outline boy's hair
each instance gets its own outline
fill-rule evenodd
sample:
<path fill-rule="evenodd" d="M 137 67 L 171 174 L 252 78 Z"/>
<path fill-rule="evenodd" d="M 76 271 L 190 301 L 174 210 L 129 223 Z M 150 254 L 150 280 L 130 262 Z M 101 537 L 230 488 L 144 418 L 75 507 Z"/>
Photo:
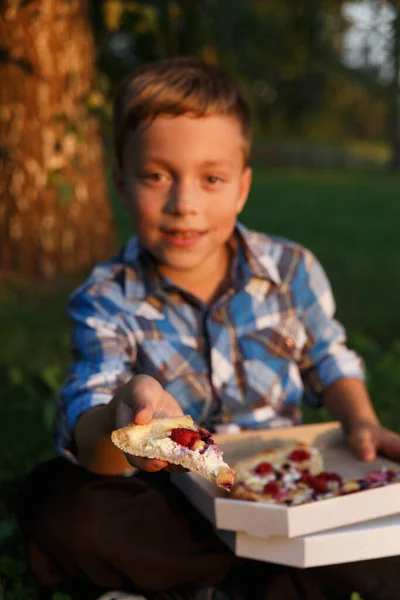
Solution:
<path fill-rule="evenodd" d="M 235 117 L 242 128 L 245 164 L 249 161 L 251 142 L 251 116 L 250 109 L 236 82 L 217 66 L 208 64 L 199 59 L 177 57 L 147 64 L 140 67 L 123 81 L 117 92 L 114 102 L 114 139 L 116 158 L 121 167 L 123 151 L 127 133 L 134 130 L 142 123 L 151 123 L 157 116 L 164 115 L 178 116 L 187 114 L 196 117 L 215 115 L 225 115 Z"/>

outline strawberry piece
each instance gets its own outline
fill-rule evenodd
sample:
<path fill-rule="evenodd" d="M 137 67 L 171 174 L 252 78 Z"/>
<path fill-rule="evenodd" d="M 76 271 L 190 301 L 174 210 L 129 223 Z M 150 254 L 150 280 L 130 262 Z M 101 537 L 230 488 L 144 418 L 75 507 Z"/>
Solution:
<path fill-rule="evenodd" d="M 311 453 L 306 449 L 297 449 L 292 451 L 288 458 L 293 461 L 296 462 L 302 462 L 311 458 Z"/>
<path fill-rule="evenodd" d="M 332 472 L 323 471 L 318 474 L 318 478 L 327 482 L 336 482 L 340 485 L 342 485 L 343 481 L 341 476 L 338 473 Z"/>
<path fill-rule="evenodd" d="M 325 479 L 318 476 L 314 476 L 310 474 L 303 474 L 300 481 L 311 488 L 317 492 L 324 492 L 328 490 L 328 483 Z"/>
<path fill-rule="evenodd" d="M 197 431 L 192 430 L 184 428 L 176 428 L 171 430 L 171 439 L 182 446 L 189 447 L 195 434 L 197 440 L 201 438 Z"/>
<path fill-rule="evenodd" d="M 279 485 L 275 482 L 273 481 L 266 484 L 263 489 L 263 493 L 266 494 L 271 495 L 275 500 L 278 496 L 280 491 L 279 489 Z"/>
<path fill-rule="evenodd" d="M 314 480 L 312 488 L 317 492 L 323 492 L 328 491 L 328 483 L 325 479 L 320 479 L 317 475 Z"/>
<path fill-rule="evenodd" d="M 274 470 L 272 465 L 270 463 L 266 462 L 261 462 L 263 463 L 258 464 L 256 468 L 254 470 L 255 473 L 261 476 L 269 474 Z"/>
<path fill-rule="evenodd" d="M 201 439 L 200 433 L 198 432 L 193 432 L 192 438 L 189 447 L 192 450 L 200 450 L 204 448 L 205 444 Z"/>
<path fill-rule="evenodd" d="M 314 476 L 309 473 L 303 473 L 300 479 L 300 482 L 311 487 L 314 480 Z"/>

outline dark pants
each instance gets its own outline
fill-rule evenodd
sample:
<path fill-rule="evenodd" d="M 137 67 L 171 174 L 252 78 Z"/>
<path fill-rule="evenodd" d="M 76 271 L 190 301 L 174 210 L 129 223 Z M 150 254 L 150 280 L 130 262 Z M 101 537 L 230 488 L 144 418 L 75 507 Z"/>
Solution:
<path fill-rule="evenodd" d="M 353 591 L 359 591 L 364 600 L 400 600 L 400 562 L 397 558 L 303 570 L 282 567 L 237 558 L 215 535 L 211 527 L 170 482 L 167 473 L 148 474 L 142 473 L 130 478 L 94 475 L 62 459 L 55 459 L 38 467 L 26 481 L 21 491 L 17 508 L 19 521 L 26 538 L 30 567 L 41 586 L 92 585 L 100 589 L 123 589 L 129 591 L 145 591 L 150 596 L 156 592 L 179 588 L 191 589 L 215 585 L 243 587 L 250 599 L 282 600 L 347 600 Z"/>

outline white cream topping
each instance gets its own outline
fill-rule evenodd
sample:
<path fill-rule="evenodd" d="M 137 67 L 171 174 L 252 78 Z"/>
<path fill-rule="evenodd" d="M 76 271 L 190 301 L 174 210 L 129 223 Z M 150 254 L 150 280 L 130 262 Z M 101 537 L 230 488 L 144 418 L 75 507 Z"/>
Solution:
<path fill-rule="evenodd" d="M 293 484 L 298 481 L 301 477 L 301 473 L 296 469 L 292 467 L 291 468 L 287 470 L 282 472 L 282 475 L 281 480 L 284 484 L 289 486 L 289 485 Z"/>
<path fill-rule="evenodd" d="M 313 491 L 309 489 L 305 489 L 300 492 L 295 494 L 293 498 L 290 498 L 291 502 L 291 505 L 298 505 L 307 501 L 311 499 L 312 497 Z"/>
<path fill-rule="evenodd" d="M 244 483 L 249 487 L 252 491 L 259 492 L 263 490 L 265 485 L 269 482 L 275 480 L 275 475 L 273 472 L 263 477 L 260 477 L 256 475 L 250 475 L 249 477 L 243 478 Z"/>
<path fill-rule="evenodd" d="M 158 449 L 162 451 L 165 455 L 172 454 L 178 458 L 180 458 L 186 455 L 190 455 L 196 460 L 196 464 L 200 467 L 203 467 L 205 471 L 214 473 L 216 476 L 222 466 L 229 466 L 222 460 L 222 452 L 210 444 L 202 454 L 197 450 L 192 450 L 175 442 L 170 437 L 156 437 L 148 437 L 146 441 L 145 449 L 153 450 Z"/>

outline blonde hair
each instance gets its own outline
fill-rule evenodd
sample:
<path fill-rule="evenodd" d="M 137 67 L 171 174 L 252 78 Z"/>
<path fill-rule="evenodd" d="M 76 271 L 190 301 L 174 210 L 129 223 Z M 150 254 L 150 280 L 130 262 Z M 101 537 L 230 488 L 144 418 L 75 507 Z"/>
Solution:
<path fill-rule="evenodd" d="M 164 115 L 178 116 L 186 114 L 196 117 L 203 117 L 217 114 L 231 116 L 239 122 L 242 131 L 245 163 L 249 160 L 251 144 L 251 116 L 250 109 L 236 82 L 217 66 L 208 64 L 199 59 L 178 57 L 159 61 L 141 66 L 123 81 L 116 94 L 114 101 L 114 142 L 116 159 L 121 167 L 124 146 L 128 132 L 136 130 L 141 123 L 151 123 L 157 116 Z"/>

